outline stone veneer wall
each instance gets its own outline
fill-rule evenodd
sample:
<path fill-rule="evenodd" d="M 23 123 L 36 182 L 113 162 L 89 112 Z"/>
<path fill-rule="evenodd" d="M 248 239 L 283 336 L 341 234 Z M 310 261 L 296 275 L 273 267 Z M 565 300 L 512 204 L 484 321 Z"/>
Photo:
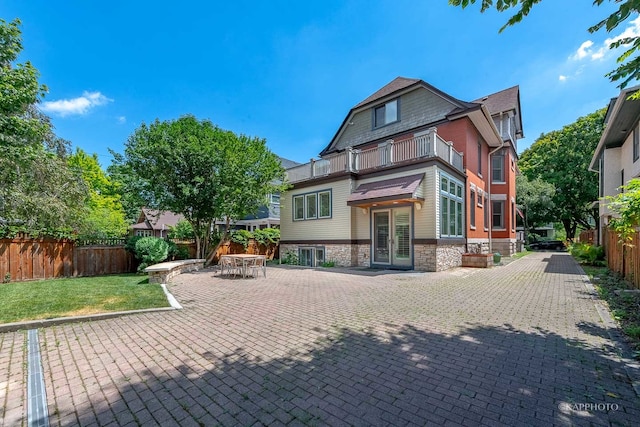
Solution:
<path fill-rule="evenodd" d="M 363 267 L 369 267 L 371 262 L 370 255 L 370 250 L 371 248 L 369 244 L 359 244 L 357 245 L 352 245 L 352 261 L 354 266 Z"/>
<path fill-rule="evenodd" d="M 465 245 L 444 245 L 442 246 L 436 246 L 436 271 L 441 271 L 456 267 L 462 266 L 462 255 L 466 249 Z"/>
<path fill-rule="evenodd" d="M 478 254 L 488 254 L 489 252 L 489 246 L 488 241 L 486 242 L 475 242 L 467 243 L 467 253 Z"/>
<path fill-rule="evenodd" d="M 281 258 L 289 251 L 294 252 L 298 257 L 300 247 L 310 248 L 313 247 L 324 247 L 325 251 L 325 261 L 334 261 L 336 266 L 349 267 L 354 265 L 353 258 L 353 245 L 347 244 L 334 245 L 318 244 L 281 244 L 279 249 Z"/>
<path fill-rule="evenodd" d="M 436 245 L 430 244 L 414 244 L 414 269 L 422 271 L 436 271 Z"/>

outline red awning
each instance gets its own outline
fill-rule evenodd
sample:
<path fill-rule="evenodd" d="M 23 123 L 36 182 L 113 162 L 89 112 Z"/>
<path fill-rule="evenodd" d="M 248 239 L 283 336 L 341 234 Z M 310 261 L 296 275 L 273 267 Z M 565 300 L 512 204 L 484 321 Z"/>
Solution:
<path fill-rule="evenodd" d="M 357 189 L 348 197 L 347 204 L 351 206 L 356 206 L 368 203 L 390 201 L 404 199 L 413 199 L 418 200 L 423 198 L 417 198 L 415 194 L 424 176 L 424 173 L 409 176 L 378 181 L 359 185 Z"/>

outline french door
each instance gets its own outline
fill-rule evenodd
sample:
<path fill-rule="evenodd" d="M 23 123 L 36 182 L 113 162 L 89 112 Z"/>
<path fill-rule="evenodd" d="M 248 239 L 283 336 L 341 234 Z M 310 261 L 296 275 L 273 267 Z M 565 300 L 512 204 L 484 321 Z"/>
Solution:
<path fill-rule="evenodd" d="M 373 212 L 372 230 L 373 252 L 373 263 L 402 267 L 408 267 L 412 265 L 411 237 L 411 207 L 403 207 L 385 210 L 377 210 Z"/>

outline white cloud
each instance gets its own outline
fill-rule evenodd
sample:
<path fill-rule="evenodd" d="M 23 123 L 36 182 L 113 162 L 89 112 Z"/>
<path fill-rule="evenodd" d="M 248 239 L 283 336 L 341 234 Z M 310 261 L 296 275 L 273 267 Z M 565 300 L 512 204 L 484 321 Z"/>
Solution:
<path fill-rule="evenodd" d="M 586 40 L 588 41 L 583 42 L 576 52 L 569 58 L 575 60 L 580 60 L 590 55 L 591 53 L 591 49 L 590 49 L 593 45 L 594 43 L 590 40 Z"/>
<path fill-rule="evenodd" d="M 82 115 L 86 114 L 95 107 L 103 105 L 113 101 L 99 92 L 89 92 L 85 91 L 80 97 L 69 99 L 64 99 L 55 101 L 43 102 L 40 108 L 42 111 L 58 115 L 62 117 L 69 115 Z"/>
<path fill-rule="evenodd" d="M 558 79 L 559 79 L 560 82 L 565 82 L 567 80 L 567 76 L 563 75 L 560 75 Z"/>
<path fill-rule="evenodd" d="M 124 116 L 118 116 L 117 119 L 118 124 L 125 124 L 126 122 L 126 117 Z"/>
<path fill-rule="evenodd" d="M 613 43 L 622 39 L 629 38 L 640 37 L 640 16 L 629 22 L 629 26 L 621 33 L 613 37 L 608 38 L 596 49 L 592 49 L 594 44 L 590 39 L 582 43 L 575 53 L 570 56 L 569 59 L 575 61 L 579 61 L 587 58 L 593 61 L 605 59 L 606 54 L 610 51 L 609 46 Z"/>

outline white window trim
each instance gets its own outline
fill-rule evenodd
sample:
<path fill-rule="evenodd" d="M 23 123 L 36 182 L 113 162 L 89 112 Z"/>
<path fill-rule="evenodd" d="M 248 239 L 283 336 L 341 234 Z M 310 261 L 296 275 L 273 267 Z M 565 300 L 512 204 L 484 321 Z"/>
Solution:
<path fill-rule="evenodd" d="M 332 216 L 332 192 L 328 190 L 324 190 L 316 193 L 317 195 L 317 218 L 320 219 L 331 218 Z M 320 201 L 321 200 L 320 196 L 326 192 L 329 196 L 329 212 L 327 216 L 321 216 Z"/>

